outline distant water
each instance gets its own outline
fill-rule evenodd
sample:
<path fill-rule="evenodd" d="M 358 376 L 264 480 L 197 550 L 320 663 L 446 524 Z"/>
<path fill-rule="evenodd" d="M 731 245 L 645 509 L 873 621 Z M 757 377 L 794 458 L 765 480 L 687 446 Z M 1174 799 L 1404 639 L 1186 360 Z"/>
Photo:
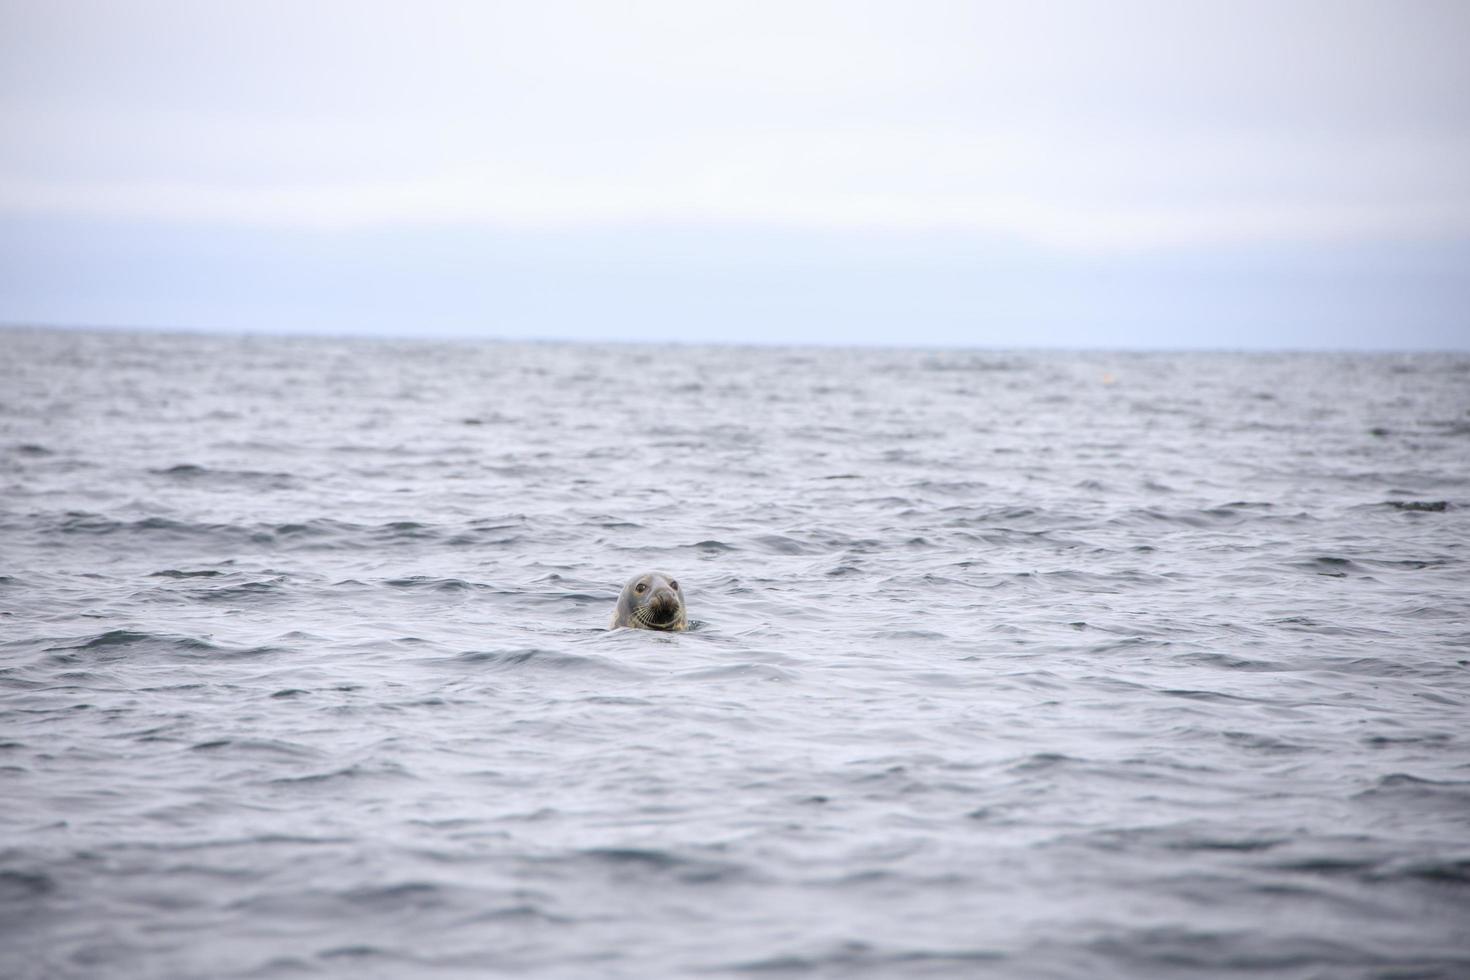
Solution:
<path fill-rule="evenodd" d="M 9 330 L 0 333 L 0 969 L 5 978 L 584 977 L 1470 977 L 1470 357 L 877 351 L 328 341 Z M 698 628 L 684 635 L 604 630 L 620 583 L 646 567 L 678 576 Z"/>

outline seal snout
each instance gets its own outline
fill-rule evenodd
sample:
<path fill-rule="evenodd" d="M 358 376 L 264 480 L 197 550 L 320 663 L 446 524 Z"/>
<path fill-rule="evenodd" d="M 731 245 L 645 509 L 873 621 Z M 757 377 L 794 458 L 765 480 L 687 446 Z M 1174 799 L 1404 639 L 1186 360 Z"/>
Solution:
<path fill-rule="evenodd" d="M 653 592 L 648 599 L 647 603 L 651 620 L 655 622 L 663 622 L 672 620 L 678 616 L 680 609 L 680 600 L 672 589 L 662 588 Z"/>

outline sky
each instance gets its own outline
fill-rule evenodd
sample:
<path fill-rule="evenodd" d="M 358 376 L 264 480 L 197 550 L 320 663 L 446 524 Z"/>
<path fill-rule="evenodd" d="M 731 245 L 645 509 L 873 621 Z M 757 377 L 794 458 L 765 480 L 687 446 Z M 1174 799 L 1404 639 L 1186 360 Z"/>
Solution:
<path fill-rule="evenodd" d="M 1001 3 L 895 2 L 197 2 L 0 0 L 0 322 L 246 331 L 652 341 L 905 344 L 988 347 L 1470 349 L 1470 4 L 1459 0 Z"/>

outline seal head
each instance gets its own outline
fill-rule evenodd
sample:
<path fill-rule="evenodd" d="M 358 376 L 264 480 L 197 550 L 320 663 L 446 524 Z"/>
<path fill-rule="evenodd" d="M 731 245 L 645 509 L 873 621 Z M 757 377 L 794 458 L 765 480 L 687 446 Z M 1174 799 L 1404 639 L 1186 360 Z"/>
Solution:
<path fill-rule="evenodd" d="M 610 628 L 626 627 L 666 631 L 683 631 L 688 628 L 683 597 L 678 581 L 669 576 L 656 572 L 646 572 L 629 580 L 621 592 Z"/>

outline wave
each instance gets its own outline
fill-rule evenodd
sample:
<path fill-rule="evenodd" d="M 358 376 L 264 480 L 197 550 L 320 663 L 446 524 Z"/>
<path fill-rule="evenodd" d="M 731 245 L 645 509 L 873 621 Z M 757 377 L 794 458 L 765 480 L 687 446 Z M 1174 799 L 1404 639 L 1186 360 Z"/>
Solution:
<path fill-rule="evenodd" d="M 100 633 L 75 637 L 55 637 L 34 642 L 55 644 L 43 647 L 43 651 L 52 655 L 49 659 L 57 663 L 82 664 L 134 658 L 140 656 L 161 656 L 168 659 L 193 660 L 229 660 L 266 657 L 284 652 L 281 648 L 270 646 L 240 646 L 212 642 L 201 637 L 133 629 L 112 629 Z"/>
<path fill-rule="evenodd" d="M 1426 501 L 1410 500 L 1391 500 L 1383 502 L 1380 506 L 1403 512 L 1430 513 L 1442 513 L 1450 509 L 1450 503 L 1445 500 Z"/>
<path fill-rule="evenodd" d="M 135 539 L 139 542 L 195 542 L 238 549 L 292 551 L 373 549 L 385 546 L 441 543 L 486 545 L 487 537 L 501 527 L 487 528 L 473 523 L 462 526 L 433 524 L 405 520 L 368 524 L 325 517 L 300 521 L 240 524 L 183 520 L 158 516 L 124 520 L 95 513 L 72 511 L 61 515 L 29 514 L 24 527 L 43 537 L 82 537 Z"/>
<path fill-rule="evenodd" d="M 970 975 L 984 964 L 1002 964 L 1013 959 L 1013 955 L 1006 951 L 987 949 L 924 949 L 883 947 L 857 941 L 844 941 L 815 952 L 777 954 L 721 964 L 713 969 L 742 973 L 779 975 L 796 974 L 814 974 L 822 976 L 842 976 L 929 975 L 942 970 L 943 974 Z M 984 975 L 989 975 L 993 967 L 984 967 Z"/>
<path fill-rule="evenodd" d="M 40 871 L 23 871 L 4 869 L 0 871 L 0 908 L 10 905 L 27 905 L 56 890 L 58 885 L 54 878 Z"/>
<path fill-rule="evenodd" d="M 414 590 L 421 589 L 449 593 L 487 590 L 496 591 L 493 587 L 456 578 L 440 578 L 420 575 L 402 578 L 385 580 L 383 584 L 394 588 Z"/>
<path fill-rule="evenodd" d="M 164 478 L 176 483 L 198 487 L 206 486 L 233 493 L 243 489 L 255 491 L 297 489 L 305 485 L 301 478 L 286 472 L 243 469 L 227 469 L 189 463 L 184 463 L 162 468 L 154 468 L 147 471 L 150 475 Z"/>
<path fill-rule="evenodd" d="M 584 673 L 620 676 L 637 676 L 643 673 L 636 668 L 609 657 L 574 654 L 539 648 L 519 648 L 504 650 L 487 650 L 467 651 L 448 658 L 448 662 L 479 667 L 499 672 L 544 671 Z"/>

